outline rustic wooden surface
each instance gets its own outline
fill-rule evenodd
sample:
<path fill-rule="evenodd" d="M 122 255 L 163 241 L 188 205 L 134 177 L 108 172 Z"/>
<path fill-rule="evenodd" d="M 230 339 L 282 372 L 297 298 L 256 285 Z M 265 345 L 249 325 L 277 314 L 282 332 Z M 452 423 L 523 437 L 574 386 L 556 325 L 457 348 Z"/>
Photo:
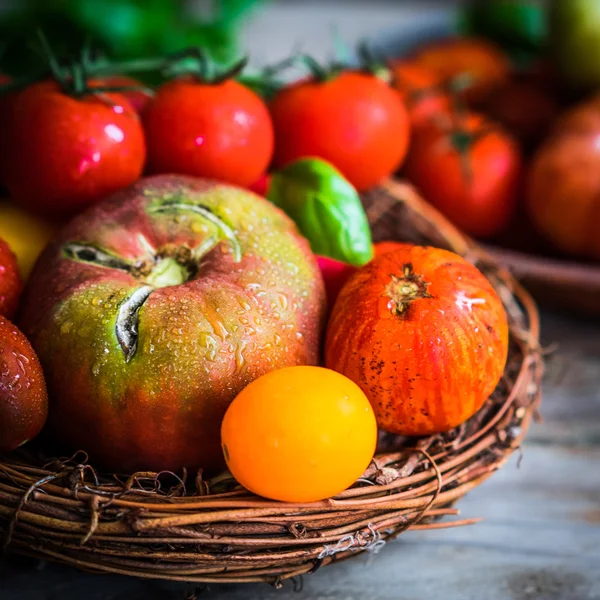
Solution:
<path fill-rule="evenodd" d="M 447 600 L 600 600 L 600 324 L 547 313 L 543 315 L 544 344 L 559 344 L 549 364 L 542 409 L 544 422 L 533 427 L 523 449 L 521 461 L 517 455 L 506 467 L 459 503 L 463 517 L 485 517 L 482 523 L 466 528 L 405 534 L 375 555 L 362 556 L 324 569 L 303 580 L 303 592 L 296 596 L 292 582 L 277 591 L 265 585 L 237 586 L 211 586 L 207 591 L 190 586 L 81 573 L 75 570 L 23 559 L 10 559 L 0 562 L 0 600 L 180 600 L 195 595 L 212 599 L 253 600 L 307 598 L 314 600 L 425 600 L 435 597 Z"/>

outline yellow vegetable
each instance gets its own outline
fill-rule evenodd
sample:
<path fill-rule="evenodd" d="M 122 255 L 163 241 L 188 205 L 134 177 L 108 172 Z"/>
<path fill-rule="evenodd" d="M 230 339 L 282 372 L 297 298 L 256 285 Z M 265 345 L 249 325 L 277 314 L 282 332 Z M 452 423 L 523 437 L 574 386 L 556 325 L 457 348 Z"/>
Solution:
<path fill-rule="evenodd" d="M 24 279 L 28 277 L 39 255 L 58 229 L 58 225 L 31 214 L 5 200 L 0 200 L 0 238 L 4 239 L 17 257 L 21 273 Z"/>

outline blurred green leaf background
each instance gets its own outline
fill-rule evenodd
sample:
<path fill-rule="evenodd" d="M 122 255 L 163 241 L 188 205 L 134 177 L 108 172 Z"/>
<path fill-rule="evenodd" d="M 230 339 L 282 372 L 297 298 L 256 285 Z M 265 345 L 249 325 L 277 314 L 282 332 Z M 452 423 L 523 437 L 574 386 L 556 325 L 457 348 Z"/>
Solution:
<path fill-rule="evenodd" d="M 238 45 L 239 29 L 252 10 L 263 4 L 265 0 L 216 0 L 192 3 L 182 0 L 20 0 L 13 8 L 0 15 L 0 70 L 14 76 L 22 76 L 42 69 L 46 62 L 34 42 L 36 29 L 42 29 L 55 53 L 60 56 L 78 55 L 84 43 L 92 43 L 95 48 L 113 59 L 120 60 L 165 54 L 193 46 L 202 46 L 213 59 L 222 63 L 229 63 L 241 54 Z"/>

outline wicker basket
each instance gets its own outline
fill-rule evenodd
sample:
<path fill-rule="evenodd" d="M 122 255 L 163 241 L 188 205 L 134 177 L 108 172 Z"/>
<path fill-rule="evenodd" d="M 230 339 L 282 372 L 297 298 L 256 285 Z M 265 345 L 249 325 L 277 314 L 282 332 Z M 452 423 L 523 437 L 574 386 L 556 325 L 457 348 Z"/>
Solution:
<path fill-rule="evenodd" d="M 535 304 L 516 282 L 405 185 L 391 181 L 364 197 L 376 239 L 396 239 L 448 248 L 468 258 L 486 274 L 498 292 L 509 314 L 511 346 L 504 378 L 480 411 L 465 424 L 446 434 L 418 440 L 381 436 L 379 452 L 361 481 L 335 498 L 311 504 L 287 504 L 261 499 L 240 488 L 227 474 L 206 481 L 201 473 L 182 475 L 142 473 L 126 478 L 98 475 L 81 454 L 68 460 L 32 458 L 32 450 L 0 458 L 0 538 L 8 551 L 70 564 L 85 570 L 191 582 L 268 582 L 278 586 L 282 580 L 313 572 L 322 566 L 366 550 L 375 550 L 407 529 L 435 529 L 469 524 L 476 520 L 447 520 L 458 513 L 451 505 L 501 467 L 523 439 L 539 401 L 542 360 L 538 339 L 538 318 Z"/>

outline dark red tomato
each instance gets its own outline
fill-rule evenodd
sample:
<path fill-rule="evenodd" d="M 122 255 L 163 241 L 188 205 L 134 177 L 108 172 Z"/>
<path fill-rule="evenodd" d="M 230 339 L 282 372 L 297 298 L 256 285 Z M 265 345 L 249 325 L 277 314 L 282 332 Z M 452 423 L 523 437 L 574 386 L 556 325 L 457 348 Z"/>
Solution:
<path fill-rule="evenodd" d="M 45 424 L 48 410 L 47 391 L 43 372 L 38 358 L 26 337 L 12 322 L 0 315 L 0 453 L 14 450 L 37 435 Z"/>
<path fill-rule="evenodd" d="M 128 76 L 122 75 L 114 75 L 103 79 L 103 85 L 114 87 L 140 87 L 140 90 L 126 90 L 118 92 L 127 99 L 138 114 L 141 114 L 152 98 L 152 94 L 148 91 L 144 89 L 143 84 L 137 80 Z"/>
<path fill-rule="evenodd" d="M 406 175 L 420 190 L 424 196 L 456 225 L 470 235 L 481 237 L 491 237 L 501 232 L 506 228 L 514 213 L 521 169 L 521 156 L 517 145 L 507 133 L 481 116 L 472 113 L 456 122 L 431 122 L 418 130 L 414 138 L 406 165 Z"/>
<path fill-rule="evenodd" d="M 48 81 L 32 85 L 18 94 L 10 104 L 10 116 L 0 151 L 0 177 L 14 200 L 26 208 L 56 216 L 76 212 L 112 193 L 135 182 L 142 173 L 145 160 L 145 144 L 143 130 L 137 115 L 127 100 L 119 94 L 109 93 L 90 94 L 77 98 L 64 94 L 56 82 Z"/>
<path fill-rule="evenodd" d="M 267 169 L 272 157 L 274 140 L 272 123 L 267 108 L 261 98 L 249 89 L 233 80 L 212 84 L 187 78 L 167 82 L 158 89 L 154 98 L 145 111 L 143 117 L 147 140 L 149 169 L 153 173 L 176 173 L 216 179 L 246 187 L 252 185 Z"/>
<path fill-rule="evenodd" d="M 397 169 L 405 158 L 408 147 L 410 129 L 408 112 L 398 93 L 380 78 L 369 73 L 346 71 L 326 81 L 307 80 L 296 83 L 281 90 L 272 100 L 271 109 L 276 134 L 275 167 L 282 167 L 301 157 L 319 157 L 333 164 L 360 191 L 374 186 Z"/>
<path fill-rule="evenodd" d="M 23 287 L 23 282 L 20 275 L 16 257 L 4 240 L 0 238 L 0 314 L 12 319 L 17 309 L 19 297 Z"/>

